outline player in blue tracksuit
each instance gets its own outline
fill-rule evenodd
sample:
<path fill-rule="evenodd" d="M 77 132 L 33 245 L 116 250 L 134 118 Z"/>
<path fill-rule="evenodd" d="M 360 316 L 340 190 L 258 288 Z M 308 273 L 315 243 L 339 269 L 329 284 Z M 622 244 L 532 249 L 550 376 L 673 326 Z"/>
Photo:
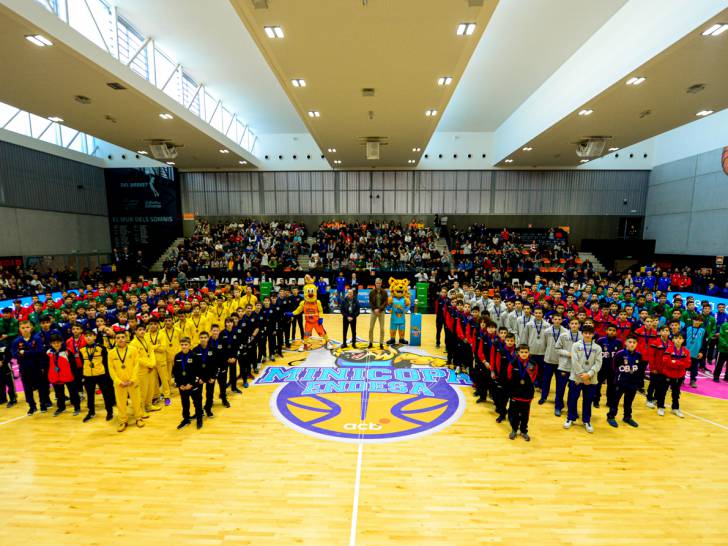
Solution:
<path fill-rule="evenodd" d="M 43 364 L 48 360 L 37 336 L 30 336 L 33 328 L 31 321 L 24 320 L 19 325 L 19 335 L 13 342 L 11 346 L 11 353 L 18 363 L 26 401 L 29 407 L 28 415 L 33 415 L 37 410 L 36 402 L 34 396 L 34 390 L 39 390 L 41 412 L 46 412 L 51 405 L 49 394 L 49 383 L 47 377 L 47 370 Z"/>
<path fill-rule="evenodd" d="M 609 410 L 607 417 L 608 423 L 613 427 L 617 427 L 616 416 L 618 412 L 619 402 L 623 397 L 623 422 L 633 427 L 637 427 L 638 423 L 632 419 L 632 403 L 638 390 L 643 382 L 643 378 L 647 363 L 636 350 L 637 344 L 637 337 L 630 333 L 625 339 L 625 348 L 617 352 L 613 358 L 613 376 L 612 380 L 614 387 L 608 400 Z"/>
<path fill-rule="evenodd" d="M 599 339 L 597 342 L 602 349 L 602 364 L 598 376 L 598 382 L 594 396 L 594 407 L 599 409 L 600 405 L 602 385 L 606 382 L 607 388 L 606 396 L 608 404 L 614 387 L 612 379 L 613 369 L 613 360 L 616 353 L 623 349 L 624 345 L 616 336 L 616 326 L 611 324 L 606 327 L 607 335 Z"/>

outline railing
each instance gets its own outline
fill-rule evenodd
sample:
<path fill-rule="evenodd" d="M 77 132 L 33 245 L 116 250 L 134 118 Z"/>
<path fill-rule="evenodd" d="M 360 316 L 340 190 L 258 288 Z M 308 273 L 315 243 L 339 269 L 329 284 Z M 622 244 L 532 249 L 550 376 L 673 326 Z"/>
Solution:
<path fill-rule="evenodd" d="M 178 61 L 158 47 L 153 38 L 144 36 L 126 19 L 118 13 L 117 8 L 102 0 L 35 0 L 43 6 L 117 60 L 162 91 L 205 122 L 249 152 L 253 153 L 258 138 L 241 119 L 239 115 L 227 109 L 222 100 L 210 89 L 195 79 Z"/>

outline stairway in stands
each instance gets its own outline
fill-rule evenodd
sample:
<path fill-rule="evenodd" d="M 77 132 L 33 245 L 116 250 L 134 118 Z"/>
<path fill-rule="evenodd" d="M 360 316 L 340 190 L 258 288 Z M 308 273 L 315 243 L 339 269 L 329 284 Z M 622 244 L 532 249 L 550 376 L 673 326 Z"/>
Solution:
<path fill-rule="evenodd" d="M 435 245 L 438 252 L 442 254 L 447 254 L 451 267 L 454 267 L 454 264 L 452 256 L 450 253 L 448 245 L 446 239 L 443 237 L 441 237 L 435 241 Z"/>
<path fill-rule="evenodd" d="M 298 256 L 298 261 L 300 269 L 305 271 L 309 269 L 310 255 L 310 251 L 305 252 L 307 253 L 303 253 Z M 316 242 L 316 238 L 309 236 L 306 241 L 309 249 L 310 249 L 312 245 Z"/>
<path fill-rule="evenodd" d="M 587 252 L 579 252 L 578 254 L 580 259 L 583 261 L 589 260 L 592 264 L 595 271 L 601 273 L 605 273 L 607 270 L 599 260 L 593 253 Z"/>
<path fill-rule="evenodd" d="M 178 238 L 173 241 L 165 251 L 151 267 L 149 272 L 161 273 L 163 270 L 163 264 L 165 260 L 169 257 L 173 249 L 175 248 L 184 241 L 184 238 Z"/>

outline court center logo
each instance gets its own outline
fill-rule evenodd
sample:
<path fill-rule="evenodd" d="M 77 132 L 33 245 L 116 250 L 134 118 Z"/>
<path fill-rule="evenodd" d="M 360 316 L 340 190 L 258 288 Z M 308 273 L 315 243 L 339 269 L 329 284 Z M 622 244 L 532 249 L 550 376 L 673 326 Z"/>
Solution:
<path fill-rule="evenodd" d="M 465 399 L 460 387 L 472 385 L 470 379 L 444 367 L 446 361 L 410 347 L 407 352 L 391 347 L 380 349 L 369 349 L 367 344 L 359 342 L 355 348 L 322 349 L 311 352 L 308 358 L 294 366 L 269 367 L 254 381 L 255 385 L 280 385 L 271 398 L 271 410 L 278 419 L 289 427 L 309 435 L 344 442 L 384 442 L 404 440 L 425 435 L 447 427 L 461 416 L 465 406 Z"/>

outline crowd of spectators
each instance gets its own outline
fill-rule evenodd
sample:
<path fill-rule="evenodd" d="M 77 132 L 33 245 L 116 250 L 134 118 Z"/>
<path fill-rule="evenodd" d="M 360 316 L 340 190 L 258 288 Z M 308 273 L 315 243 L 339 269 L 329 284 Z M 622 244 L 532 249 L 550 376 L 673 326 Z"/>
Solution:
<path fill-rule="evenodd" d="M 51 269 L 42 272 L 33 267 L 23 268 L 12 266 L 0 267 L 0 301 L 17 297 L 26 296 L 65 289 L 78 277 L 76 272 L 69 268 L 58 270 Z"/>
<path fill-rule="evenodd" d="M 443 256 L 436 246 L 437 236 L 431 228 L 418 221 L 414 221 L 406 225 L 394 221 L 384 222 L 366 222 L 346 223 L 333 221 L 322 223 L 314 235 L 315 241 L 312 245 L 308 269 L 337 271 L 341 270 L 356 271 L 417 271 L 443 268 L 448 269 L 450 264 L 448 256 Z"/>
<path fill-rule="evenodd" d="M 181 272 L 185 275 L 224 272 L 239 274 L 252 270 L 269 273 L 299 269 L 298 256 L 308 254 L 306 227 L 302 224 L 289 222 L 283 223 L 275 222 L 265 223 L 252 220 L 220 224 L 211 224 L 205 221 L 199 221 L 192 236 L 185 239 L 171 254 L 163 264 L 165 274 L 174 276 Z"/>

